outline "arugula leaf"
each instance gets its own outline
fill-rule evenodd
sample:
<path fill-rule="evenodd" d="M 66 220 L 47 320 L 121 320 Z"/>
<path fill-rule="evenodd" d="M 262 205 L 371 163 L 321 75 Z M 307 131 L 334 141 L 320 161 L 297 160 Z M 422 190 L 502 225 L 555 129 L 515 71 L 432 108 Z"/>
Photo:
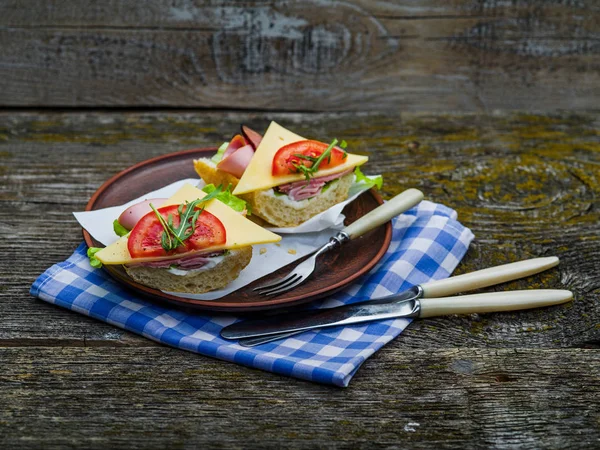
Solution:
<path fill-rule="evenodd" d="M 226 190 L 222 190 L 222 185 L 216 188 L 214 184 L 210 184 L 201 189 L 206 193 L 210 194 L 221 187 L 221 190 L 216 198 L 220 201 L 236 211 L 237 212 L 241 212 L 247 210 L 248 215 L 250 215 L 250 206 L 243 200 L 238 197 L 234 196 L 231 192 L 231 183 Z"/>
<path fill-rule="evenodd" d="M 338 142 L 335 138 L 328 147 L 320 156 L 316 158 L 308 156 L 300 155 L 295 155 L 304 160 L 307 160 L 313 163 L 311 167 L 307 167 L 302 164 L 293 164 L 298 171 L 303 173 L 307 182 L 317 172 L 322 161 L 326 158 L 330 161 L 331 155 L 331 151 Z"/>
<path fill-rule="evenodd" d="M 113 229 L 116 234 L 120 237 L 121 237 L 129 233 L 129 230 L 128 230 L 119 223 L 117 219 L 115 219 L 113 223 Z"/>
<path fill-rule="evenodd" d="M 187 202 L 178 206 L 178 212 L 180 219 L 179 227 L 175 227 L 173 221 L 173 217 L 170 213 L 166 220 L 152 204 L 149 205 L 155 213 L 164 230 L 161 239 L 161 245 L 166 252 L 176 249 L 179 245 L 183 245 L 184 241 L 194 234 L 196 221 L 203 208 L 199 210 L 194 209 L 205 200 L 198 199 L 191 202 Z M 186 207 L 185 211 L 182 209 Z"/>
<path fill-rule="evenodd" d="M 354 171 L 357 183 L 363 183 L 367 185 L 370 189 L 375 186 L 379 189 L 381 189 L 383 182 L 383 178 L 381 175 L 370 177 L 365 176 L 362 172 L 358 166 L 357 166 Z"/>
<path fill-rule="evenodd" d="M 175 237 L 177 233 L 173 226 L 173 222 L 172 215 L 168 215 L 168 221 L 166 221 L 154 206 L 150 203 L 149 205 L 154 212 L 158 219 L 164 230 L 161 236 L 161 245 L 165 251 L 168 251 L 176 248 L 181 244 L 183 244 L 183 241 L 175 242 L 177 241 Z"/>
<path fill-rule="evenodd" d="M 217 151 L 217 152 L 211 159 L 212 162 L 216 164 L 220 162 L 222 160 L 224 153 L 226 150 L 229 144 L 230 143 L 226 142 L 221 145 Z"/>
<path fill-rule="evenodd" d="M 93 247 L 89 247 L 87 251 L 87 255 L 89 259 L 90 265 L 95 268 L 100 268 L 103 266 L 102 265 L 101 261 L 96 258 L 95 254 L 103 248 Z"/>
<path fill-rule="evenodd" d="M 205 203 L 216 198 L 218 199 L 219 195 L 223 194 L 223 190 L 222 185 L 220 185 L 215 188 L 210 191 L 212 192 L 207 192 L 205 191 L 208 195 L 201 199 L 196 200 L 196 201 L 200 201 L 201 203 Z"/>
<path fill-rule="evenodd" d="M 197 220 L 204 208 L 195 209 L 204 204 L 217 197 L 222 191 L 221 185 L 212 192 L 201 199 L 197 199 L 191 202 L 187 202 L 180 204 L 177 211 L 180 219 L 178 227 L 174 227 L 173 215 L 169 214 L 166 220 L 152 204 L 149 205 L 157 217 L 164 230 L 161 236 L 161 246 L 167 252 L 174 250 L 180 245 L 183 245 L 185 240 L 194 235 Z"/>

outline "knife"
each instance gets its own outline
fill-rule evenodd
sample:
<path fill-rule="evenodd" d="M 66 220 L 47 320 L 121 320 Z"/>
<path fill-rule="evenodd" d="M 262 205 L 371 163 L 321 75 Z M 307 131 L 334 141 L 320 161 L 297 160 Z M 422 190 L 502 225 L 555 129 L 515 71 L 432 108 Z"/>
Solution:
<path fill-rule="evenodd" d="M 245 345 L 256 345 L 284 337 L 303 331 L 319 328 L 355 324 L 378 320 L 404 317 L 409 318 L 423 318 L 441 315 L 508 311 L 552 305 L 572 300 L 572 292 L 564 290 L 531 290 L 487 293 L 445 298 L 444 296 L 485 287 L 531 275 L 548 269 L 557 265 L 559 261 L 557 257 L 532 259 L 490 268 L 415 286 L 401 293 L 339 307 L 276 315 L 265 319 L 242 321 L 224 328 L 221 332 L 221 336 L 226 339 L 242 339 Z"/>

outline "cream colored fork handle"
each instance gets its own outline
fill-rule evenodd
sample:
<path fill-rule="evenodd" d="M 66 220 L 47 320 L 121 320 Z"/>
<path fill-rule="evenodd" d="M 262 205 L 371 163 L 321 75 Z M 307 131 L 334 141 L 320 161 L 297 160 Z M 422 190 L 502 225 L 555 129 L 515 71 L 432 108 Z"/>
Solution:
<path fill-rule="evenodd" d="M 458 293 L 477 289 L 521 278 L 541 272 L 559 264 L 559 258 L 554 256 L 552 257 L 536 258 L 493 267 L 477 271 L 440 280 L 430 282 L 420 285 L 423 289 L 423 296 L 428 298 L 441 297 Z"/>
<path fill-rule="evenodd" d="M 382 224 L 419 203 L 423 198 L 423 193 L 416 189 L 411 188 L 403 192 L 371 211 L 342 230 L 352 239 L 360 236 Z"/>
<path fill-rule="evenodd" d="M 554 305 L 566 302 L 572 299 L 572 292 L 565 290 L 522 290 L 468 295 L 442 298 L 421 298 L 421 311 L 419 317 L 423 318 L 454 314 L 483 313 L 520 310 Z"/>

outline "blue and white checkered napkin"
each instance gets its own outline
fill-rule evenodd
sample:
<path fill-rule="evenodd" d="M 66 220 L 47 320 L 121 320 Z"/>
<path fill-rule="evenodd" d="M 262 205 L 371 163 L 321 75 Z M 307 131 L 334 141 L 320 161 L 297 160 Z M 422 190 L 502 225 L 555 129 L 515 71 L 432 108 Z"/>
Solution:
<path fill-rule="evenodd" d="M 182 349 L 260 369 L 317 382 L 346 386 L 361 364 L 382 346 L 400 334 L 411 321 L 404 319 L 393 319 L 365 324 L 306 332 L 287 339 L 251 348 L 242 347 L 235 342 L 222 339 L 219 335 L 221 328 L 238 320 L 232 316 L 211 316 L 205 313 L 196 314 L 157 305 L 126 290 L 103 270 L 90 267 L 86 255 L 87 247 L 82 243 L 67 261 L 54 265 L 41 275 L 32 285 L 31 294 L 46 301 L 103 321 L 162 343 Z M 465 254 L 473 237 L 471 231 L 456 221 L 456 212 L 439 204 L 423 201 L 419 205 L 393 220 L 393 235 L 390 247 L 378 264 L 367 274 L 345 289 L 320 302 L 319 307 L 331 307 L 400 292 L 414 285 L 449 276 Z"/>

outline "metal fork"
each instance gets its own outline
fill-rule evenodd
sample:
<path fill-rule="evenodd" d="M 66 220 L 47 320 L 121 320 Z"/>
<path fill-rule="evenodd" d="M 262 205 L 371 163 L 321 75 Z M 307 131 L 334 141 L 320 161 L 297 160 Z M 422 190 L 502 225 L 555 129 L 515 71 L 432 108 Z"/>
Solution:
<path fill-rule="evenodd" d="M 317 257 L 324 253 L 341 246 L 345 243 L 362 235 L 416 205 L 423 199 L 423 193 L 416 189 L 408 189 L 368 213 L 340 231 L 324 245 L 318 249 L 307 259 L 294 268 L 288 275 L 281 279 L 258 287 L 254 289 L 258 294 L 268 296 L 278 295 L 296 287 L 306 280 L 314 271 Z"/>

